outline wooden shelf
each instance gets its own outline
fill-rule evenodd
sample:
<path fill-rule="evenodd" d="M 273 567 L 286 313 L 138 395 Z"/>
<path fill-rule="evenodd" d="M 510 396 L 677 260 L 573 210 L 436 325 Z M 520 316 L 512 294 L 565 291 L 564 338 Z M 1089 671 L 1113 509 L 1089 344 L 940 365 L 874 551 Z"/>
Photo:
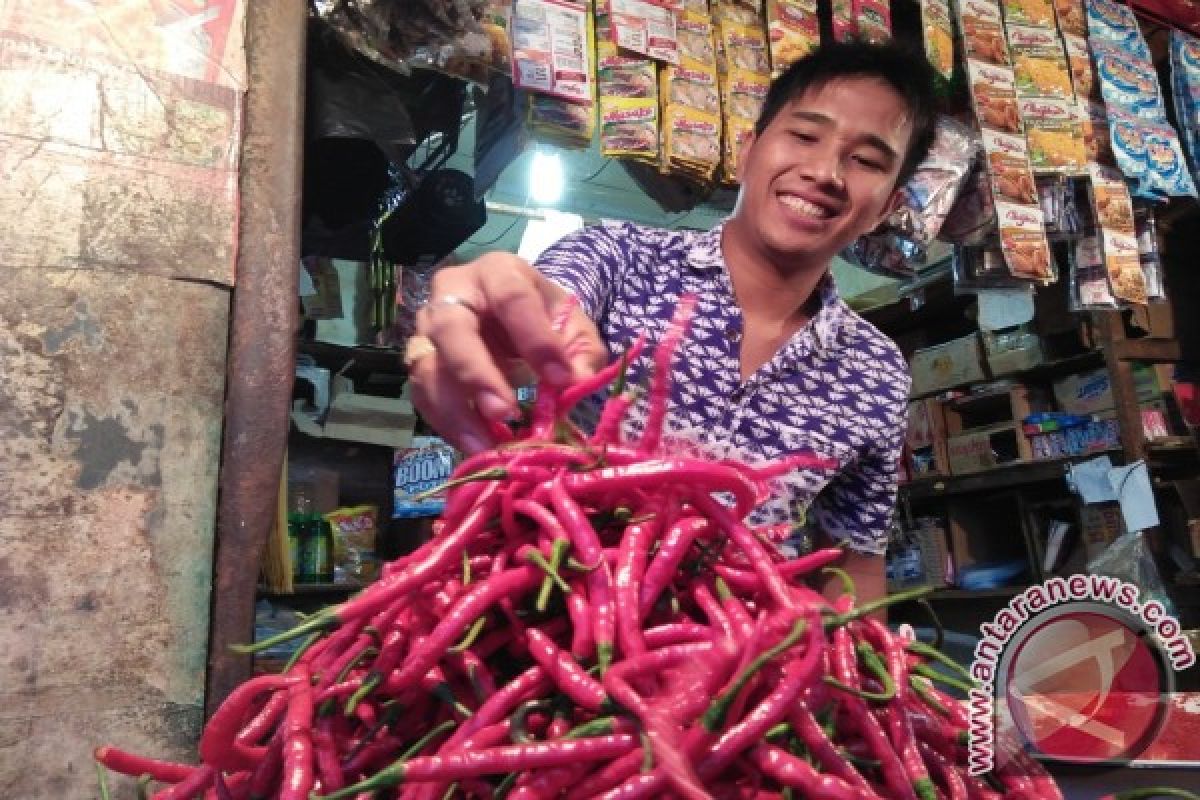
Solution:
<path fill-rule="evenodd" d="M 328 364 L 333 371 L 341 370 L 347 362 L 353 361 L 358 370 L 406 374 L 401 351 L 394 348 L 363 346 L 347 346 L 312 340 L 299 340 L 297 344 L 297 352 L 311 356 L 322 364 Z"/>
<path fill-rule="evenodd" d="M 976 473 L 953 476 L 941 476 L 921 478 L 900 486 L 901 495 L 911 500 L 958 495 L 1055 480 L 1064 478 L 1067 465 L 1102 455 L 1113 455 L 1121 453 L 1119 449 L 1108 449 L 1080 456 L 1015 463 Z"/>
<path fill-rule="evenodd" d="M 1143 338 L 1141 339 L 1124 339 L 1114 342 L 1117 357 L 1124 360 L 1142 361 L 1160 363 L 1171 363 L 1179 361 L 1182 356 L 1180 341 L 1173 339 L 1161 339 Z"/>
<path fill-rule="evenodd" d="M 1098 368 L 1104 366 L 1104 357 L 1102 352 L 1098 349 L 1071 356 L 1045 362 L 1029 369 L 994 376 L 996 380 L 1009 379 L 1029 384 L 1047 382 L 1066 375 Z"/>
<path fill-rule="evenodd" d="M 302 596 L 325 595 L 348 595 L 359 591 L 366 587 L 362 584 L 354 583 L 296 583 L 292 593 L 276 592 L 262 586 L 258 586 L 258 593 L 261 597 L 274 598 L 288 598 Z"/>

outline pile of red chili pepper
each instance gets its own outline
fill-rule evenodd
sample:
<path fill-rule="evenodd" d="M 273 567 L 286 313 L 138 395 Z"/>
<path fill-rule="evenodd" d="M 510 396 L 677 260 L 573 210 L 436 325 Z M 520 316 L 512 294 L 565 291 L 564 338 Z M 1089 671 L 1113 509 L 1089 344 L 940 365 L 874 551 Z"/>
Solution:
<path fill-rule="evenodd" d="M 776 531 L 742 522 L 781 473 L 820 463 L 808 455 L 758 465 L 666 455 L 660 443 L 668 389 L 666 376 L 692 304 L 685 301 L 654 356 L 645 433 L 629 442 L 619 432 L 633 396 L 623 377 L 643 342 L 598 374 L 560 391 L 542 386 L 527 424 L 493 450 L 465 459 L 454 474 L 445 512 L 428 544 L 386 567 L 380 580 L 350 600 L 307 618 L 299 627 L 250 649 L 305 637 L 284 673 L 255 677 L 236 689 L 208 722 L 199 741 L 199 766 L 166 763 L 102 746 L 95 756 L 107 769 L 163 784 L 155 799 L 340 798 L 681 798 L 976 799 L 1061 797 L 1051 778 L 1032 759 L 1015 757 L 986 777 L 971 777 L 965 769 L 967 717 L 963 704 L 935 686 L 935 680 L 969 681 L 966 672 L 928 645 L 899 636 L 870 614 L 916 591 L 855 607 L 851 589 L 830 605 L 804 579 L 834 566 L 842 551 L 828 548 L 788 562 L 772 543 Z M 593 434 L 586 436 L 568 422 L 572 407 L 615 382 Z"/>

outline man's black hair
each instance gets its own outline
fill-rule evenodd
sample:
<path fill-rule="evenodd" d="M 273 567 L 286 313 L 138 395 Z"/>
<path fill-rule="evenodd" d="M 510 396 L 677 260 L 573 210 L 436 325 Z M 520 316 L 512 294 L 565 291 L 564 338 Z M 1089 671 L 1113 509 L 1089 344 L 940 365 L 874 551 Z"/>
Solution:
<path fill-rule="evenodd" d="M 902 98 L 912 122 L 912 132 L 895 185 L 899 186 L 907 182 L 926 155 L 934 139 L 936 121 L 933 70 L 924 55 L 906 46 L 895 43 L 875 44 L 859 41 L 826 44 L 792 64 L 772 82 L 755 127 L 756 135 L 761 135 L 776 116 L 790 101 L 840 78 L 875 78 L 893 90 Z"/>

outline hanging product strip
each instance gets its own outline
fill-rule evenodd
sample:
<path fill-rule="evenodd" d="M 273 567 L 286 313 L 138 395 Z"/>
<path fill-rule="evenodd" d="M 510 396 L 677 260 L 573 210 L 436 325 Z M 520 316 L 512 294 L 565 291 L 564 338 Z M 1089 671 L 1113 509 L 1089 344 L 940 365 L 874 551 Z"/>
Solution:
<path fill-rule="evenodd" d="M 595 83 L 591 57 L 593 50 L 592 16 L 588 4 L 563 0 L 514 0 L 512 26 L 513 57 L 512 62 L 514 86 L 528 91 L 529 102 L 528 121 L 530 132 L 535 138 L 568 148 L 586 148 L 593 138 L 596 122 Z"/>
<path fill-rule="evenodd" d="M 1054 280 L 1053 262 L 1045 233 L 1045 220 L 1037 199 L 1023 122 L 1018 109 L 1015 74 L 1010 64 L 999 5 L 991 0 L 964 0 L 959 6 L 960 23 L 967 60 L 967 74 L 973 107 L 981 129 L 987 169 L 993 198 L 1000 249 L 1010 272 L 1014 277 L 1039 281 Z"/>
<path fill-rule="evenodd" d="M 1174 29 L 1171 33 L 1170 50 L 1171 81 L 1175 99 L 1175 110 L 1180 132 L 1190 158 L 1193 174 L 1200 177 L 1200 39 Z"/>
<path fill-rule="evenodd" d="M 953 27 L 948 0 L 921 0 L 920 5 L 923 43 L 927 59 L 941 77 L 947 82 L 953 78 L 954 62 Z"/>
<path fill-rule="evenodd" d="M 766 11 L 770 61 L 773 75 L 777 75 L 793 62 L 807 55 L 820 46 L 820 31 L 817 0 L 767 0 Z"/>
<path fill-rule="evenodd" d="M 712 179 L 721 160 L 721 143 L 722 123 L 717 73 L 717 60 L 714 27 L 708 15 L 685 11 L 678 20 L 680 64 L 666 66 L 661 72 L 661 89 L 663 125 L 661 170 L 698 182 L 706 182 Z"/>
<path fill-rule="evenodd" d="M 615 42 L 610 14 L 598 14 L 596 18 L 596 53 L 600 116 L 600 147 L 602 155 L 655 163 L 658 157 L 659 137 L 657 66 L 654 60 L 630 50 L 621 50 Z"/>
<path fill-rule="evenodd" d="M 755 122 L 766 96 L 770 81 L 770 57 L 766 37 L 763 33 L 763 20 L 759 12 L 748 6 L 728 0 L 716 0 L 713 6 L 713 18 L 716 36 L 718 77 L 721 99 L 724 137 L 721 153 L 720 178 L 725 184 L 735 184 L 739 163 L 746 144 L 751 140 Z"/>

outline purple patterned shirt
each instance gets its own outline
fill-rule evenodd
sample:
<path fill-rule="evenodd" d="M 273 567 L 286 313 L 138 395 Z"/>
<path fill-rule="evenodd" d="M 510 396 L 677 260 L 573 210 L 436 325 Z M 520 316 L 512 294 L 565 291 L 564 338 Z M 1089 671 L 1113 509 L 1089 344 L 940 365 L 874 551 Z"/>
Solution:
<path fill-rule="evenodd" d="M 651 345 L 660 339 L 681 295 L 690 292 L 700 297 L 697 312 L 673 367 L 673 388 L 663 440 L 671 447 L 721 457 L 734 454 L 750 462 L 798 451 L 812 451 L 837 460 L 837 469 L 797 471 L 781 479 L 774 498 L 754 513 L 753 522 L 808 522 L 862 553 L 883 554 L 893 514 L 910 379 L 906 362 L 893 342 L 847 307 L 827 275 L 819 286 L 821 310 L 745 383 L 740 378 L 739 345 L 743 323 L 720 247 L 721 226 L 707 232 L 656 229 L 623 222 L 607 223 L 573 232 L 542 253 L 537 268 L 576 295 L 615 355 L 621 352 L 642 332 Z M 637 436 L 645 426 L 645 400 L 634 408 L 626 424 L 626 435 Z M 630 370 L 630 383 L 644 381 L 650 372 L 649 347 Z"/>

